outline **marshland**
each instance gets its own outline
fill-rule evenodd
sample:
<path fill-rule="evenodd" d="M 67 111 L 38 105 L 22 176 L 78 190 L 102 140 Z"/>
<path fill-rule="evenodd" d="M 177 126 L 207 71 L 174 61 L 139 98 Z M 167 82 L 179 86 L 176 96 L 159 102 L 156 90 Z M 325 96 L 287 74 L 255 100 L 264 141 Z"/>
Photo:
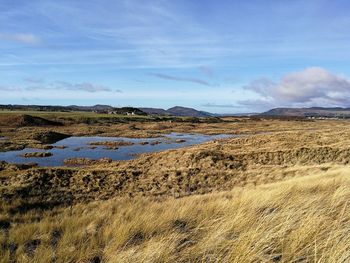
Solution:
<path fill-rule="evenodd" d="M 350 251 L 350 1 L 344 0 L 263 0 L 146 0 L 59 0 L 0 0 L 0 263 L 350 263 Z"/>
<path fill-rule="evenodd" d="M 94 145 L 104 148 L 107 136 L 120 136 L 137 139 L 137 143 L 175 132 L 180 139 L 182 132 L 214 136 L 224 134 L 233 135 L 225 137 L 212 137 L 193 145 L 185 145 L 172 149 L 159 149 L 155 152 L 146 152 L 138 155 L 129 160 L 115 160 L 108 158 L 93 159 L 89 158 L 72 159 L 65 164 L 49 167 L 29 162 L 13 163 L 2 161 L 0 167 L 0 195 L 1 262 L 218 262 L 315 262 L 346 262 L 349 256 L 346 241 L 349 237 L 347 223 L 350 219 L 347 200 L 350 195 L 347 176 L 350 157 L 349 138 L 350 122 L 338 120 L 322 120 L 234 117 L 210 119 L 200 118 L 195 122 L 188 122 L 181 118 L 172 120 L 132 119 L 105 124 L 97 117 L 94 124 L 87 124 L 79 120 L 66 122 L 64 118 L 45 116 L 47 121 L 42 125 L 1 121 L 2 154 L 17 148 L 37 148 L 41 151 L 51 151 L 56 144 L 78 135 Z M 5 114 L 17 120 L 28 118 L 20 113 Z M 130 145 L 117 141 L 118 147 L 127 149 Z M 32 112 L 31 120 L 39 116 Z"/>

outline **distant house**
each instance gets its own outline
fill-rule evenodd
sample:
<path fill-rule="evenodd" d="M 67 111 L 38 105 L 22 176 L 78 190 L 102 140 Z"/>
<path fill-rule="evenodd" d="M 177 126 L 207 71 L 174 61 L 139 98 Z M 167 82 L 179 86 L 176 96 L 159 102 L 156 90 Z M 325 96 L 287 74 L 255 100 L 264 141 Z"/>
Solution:
<path fill-rule="evenodd" d="M 115 111 L 108 111 L 107 113 L 111 115 L 118 115 L 118 114 L 131 116 L 132 115 L 136 115 L 136 113 L 132 111 L 132 112 Z"/>
<path fill-rule="evenodd" d="M 113 108 L 106 111 L 107 114 L 114 115 L 126 115 L 130 116 L 137 115 L 147 115 L 147 114 L 136 108 L 130 107 L 125 107 L 121 108 Z"/>

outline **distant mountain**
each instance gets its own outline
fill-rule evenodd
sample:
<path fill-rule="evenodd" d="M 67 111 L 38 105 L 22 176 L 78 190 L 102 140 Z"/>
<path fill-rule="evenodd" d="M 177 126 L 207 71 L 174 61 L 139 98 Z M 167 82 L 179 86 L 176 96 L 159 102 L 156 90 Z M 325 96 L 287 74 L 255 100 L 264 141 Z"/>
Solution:
<path fill-rule="evenodd" d="M 350 108 L 332 107 L 334 108 L 324 107 L 311 107 L 309 108 L 275 108 L 263 113 L 262 113 L 258 115 L 269 116 L 285 116 L 306 117 L 316 117 L 337 118 L 350 118 Z"/>
<path fill-rule="evenodd" d="M 139 108 L 139 109 L 148 114 L 155 115 L 164 115 L 179 116 L 198 117 L 209 117 L 214 116 L 216 115 L 206 112 L 197 110 L 192 108 L 177 106 L 176 106 L 166 110 L 158 108 Z"/>
<path fill-rule="evenodd" d="M 171 114 L 166 111 L 166 110 L 159 108 L 150 108 L 140 107 L 142 108 L 138 108 L 142 111 L 148 114 L 153 115 L 168 115 Z"/>
<path fill-rule="evenodd" d="M 212 114 L 207 112 L 201 111 L 196 110 L 192 108 L 183 107 L 179 106 L 175 106 L 175 107 L 170 108 L 166 111 L 168 112 L 172 115 L 177 116 L 182 116 L 201 117 L 209 117 L 214 115 Z"/>
<path fill-rule="evenodd" d="M 104 105 L 96 104 L 98 105 L 90 106 L 83 106 L 71 105 L 66 107 L 69 108 L 84 111 L 103 111 L 112 110 L 113 108 L 112 106 L 108 105 Z"/>

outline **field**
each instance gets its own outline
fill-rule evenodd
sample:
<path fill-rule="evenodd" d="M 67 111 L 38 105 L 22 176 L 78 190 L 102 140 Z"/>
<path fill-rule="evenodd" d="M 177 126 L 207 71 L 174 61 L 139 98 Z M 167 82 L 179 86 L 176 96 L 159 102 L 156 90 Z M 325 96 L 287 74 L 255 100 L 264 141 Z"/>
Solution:
<path fill-rule="evenodd" d="M 136 159 L 128 161 L 100 161 L 81 167 L 37 167 L 30 165 L 17 165 L 0 162 L 0 262 L 279 262 L 349 262 L 350 210 L 348 202 L 350 195 L 349 167 L 350 153 L 350 122 L 337 120 L 269 119 L 243 118 L 201 119 L 182 118 L 160 119 L 151 116 L 143 119 L 113 116 L 108 122 L 103 121 L 109 116 L 88 116 L 96 120 L 86 124 L 84 113 L 25 113 L 33 117 L 40 117 L 45 119 L 24 118 L 22 113 L 17 112 L 0 116 L 0 130 L 5 139 L 0 141 L 0 147 L 3 151 L 25 147 L 45 148 L 49 144 L 46 140 L 53 132 L 69 136 L 80 135 L 127 136 L 137 138 L 158 136 L 165 133 L 174 132 L 213 134 L 237 134 L 241 137 L 217 140 L 189 147 L 141 155 Z M 30 125 L 30 120 L 37 125 Z"/>

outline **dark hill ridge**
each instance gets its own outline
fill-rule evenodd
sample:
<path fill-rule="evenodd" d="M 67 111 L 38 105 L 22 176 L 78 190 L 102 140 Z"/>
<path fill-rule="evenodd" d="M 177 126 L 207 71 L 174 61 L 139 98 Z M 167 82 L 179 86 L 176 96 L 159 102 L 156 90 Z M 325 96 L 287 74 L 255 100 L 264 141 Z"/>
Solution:
<path fill-rule="evenodd" d="M 192 108 L 177 106 L 176 106 L 166 110 L 157 108 L 138 108 L 141 110 L 147 113 L 147 114 L 156 115 L 166 115 L 179 116 L 198 117 L 209 117 L 214 116 L 216 115 L 207 112 L 201 111 L 196 110 Z"/>
<path fill-rule="evenodd" d="M 150 108 L 143 107 L 139 108 L 139 109 L 148 114 L 153 115 L 171 115 L 167 112 L 168 111 L 160 108 Z"/>
<path fill-rule="evenodd" d="M 183 107 L 179 106 L 175 106 L 175 107 L 170 108 L 166 111 L 168 112 L 172 115 L 179 116 L 184 116 L 201 117 L 208 117 L 213 116 L 212 114 L 207 112 L 201 111 L 196 110 L 192 108 Z"/>
<path fill-rule="evenodd" d="M 262 113 L 258 115 L 269 116 L 285 116 L 306 117 L 311 117 L 340 118 L 350 118 L 350 108 L 346 108 L 336 107 L 333 108 L 329 107 L 312 107 L 308 108 L 275 108 L 263 113 Z"/>
<path fill-rule="evenodd" d="M 66 107 L 71 108 L 80 111 L 87 111 L 85 110 L 92 111 L 102 111 L 113 110 L 113 107 L 109 105 L 104 105 L 96 104 L 98 105 L 90 106 L 83 106 L 71 105 Z"/>

